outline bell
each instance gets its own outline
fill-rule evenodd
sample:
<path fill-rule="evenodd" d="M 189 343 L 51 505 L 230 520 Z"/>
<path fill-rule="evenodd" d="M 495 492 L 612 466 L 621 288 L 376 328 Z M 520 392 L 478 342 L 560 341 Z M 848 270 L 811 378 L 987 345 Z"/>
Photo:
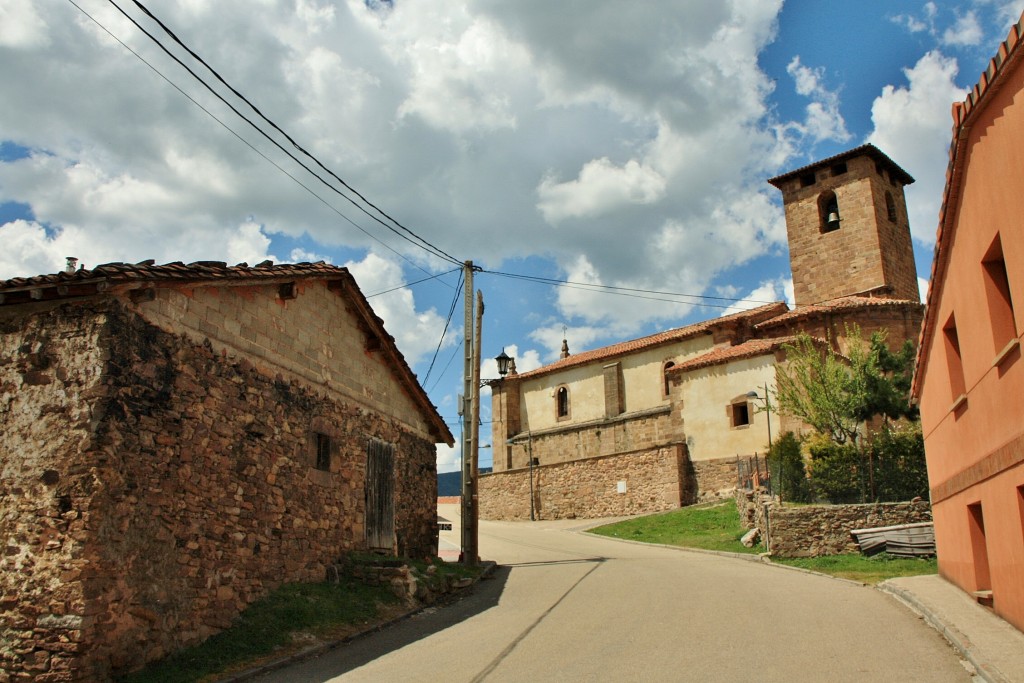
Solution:
<path fill-rule="evenodd" d="M 834 230 L 839 228 L 840 219 L 837 212 L 834 211 L 829 213 L 826 222 L 827 226 L 830 230 Z"/>

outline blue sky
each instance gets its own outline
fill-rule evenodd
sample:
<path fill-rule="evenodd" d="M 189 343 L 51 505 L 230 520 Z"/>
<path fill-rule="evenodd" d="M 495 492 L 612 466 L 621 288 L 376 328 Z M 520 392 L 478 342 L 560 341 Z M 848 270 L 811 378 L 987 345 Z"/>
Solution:
<path fill-rule="evenodd" d="M 505 348 L 525 371 L 555 358 L 564 332 L 575 352 L 707 318 L 753 302 L 787 298 L 789 271 L 781 204 L 767 178 L 867 142 L 876 144 L 918 180 L 906 191 L 920 277 L 927 279 L 946 163 L 952 101 L 962 99 L 1024 7 L 1024 0 L 896 1 L 735 0 L 655 2 L 457 0 L 329 3 L 324 0 L 184 0 L 152 6 L 166 24 L 281 127 L 341 177 L 401 223 L 457 260 L 471 259 L 485 270 L 476 279 L 487 303 L 482 346 L 488 359 Z M 322 187 L 201 87 L 105 0 L 47 3 L 4 0 L 0 11 L 0 238 L 0 278 L 55 272 L 73 254 L 88 267 L 109 261 L 322 260 L 348 266 L 457 435 L 462 305 L 442 338 L 458 279 L 450 264 L 395 238 L 332 191 Z M 512 279 L 497 272 L 672 293 L 636 297 Z M 439 469 L 457 469 L 458 450 L 440 450 Z M 135 7 L 116 0 L 140 24 L 159 32 Z M 316 198 L 283 171 L 315 190 Z"/>

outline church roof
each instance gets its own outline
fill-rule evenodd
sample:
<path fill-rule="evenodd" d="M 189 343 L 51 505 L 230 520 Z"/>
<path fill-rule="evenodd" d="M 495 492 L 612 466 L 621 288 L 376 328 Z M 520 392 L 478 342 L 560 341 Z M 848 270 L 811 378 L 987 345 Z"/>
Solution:
<path fill-rule="evenodd" d="M 743 322 L 753 325 L 761 321 L 781 314 L 789 310 L 784 302 L 774 302 L 756 308 L 666 331 L 592 350 L 581 352 L 534 370 L 517 375 L 517 379 L 528 379 L 571 368 L 623 356 L 630 353 L 676 342 L 714 331 L 715 328 Z"/>
<path fill-rule="evenodd" d="M 675 365 L 666 372 L 672 374 L 678 374 L 706 367 L 724 364 L 738 360 L 746 359 L 773 353 L 784 345 L 795 343 L 797 337 L 792 335 L 778 338 L 753 339 L 734 346 L 724 347 L 717 347 L 704 354 Z"/>
<path fill-rule="evenodd" d="M 862 309 L 896 308 L 909 306 L 917 308 L 921 307 L 920 303 L 909 300 L 859 296 L 854 295 L 839 298 L 816 304 L 800 306 L 795 309 L 761 322 L 755 325 L 755 330 L 762 331 L 769 330 L 775 327 L 805 320 L 834 313 L 839 313 Z"/>
<path fill-rule="evenodd" d="M 866 144 L 855 148 L 771 178 L 767 182 L 780 189 L 782 184 L 792 178 L 803 174 L 813 169 L 831 165 L 852 158 L 865 155 L 885 164 L 895 173 L 895 179 L 904 185 L 912 184 L 915 180 L 908 172 L 903 169 L 884 153 L 872 144 Z"/>

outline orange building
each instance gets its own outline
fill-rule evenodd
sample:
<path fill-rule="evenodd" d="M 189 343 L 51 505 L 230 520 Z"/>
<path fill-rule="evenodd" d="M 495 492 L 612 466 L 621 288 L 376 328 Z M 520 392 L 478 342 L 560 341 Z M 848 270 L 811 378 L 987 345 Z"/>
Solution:
<path fill-rule="evenodd" d="M 913 392 L 920 404 L 941 574 L 1020 629 L 1024 631 L 1024 361 L 1021 357 L 1020 338 L 1024 323 L 1024 169 L 1024 51 L 1021 22 L 1015 25 L 966 101 L 953 105 L 953 132 L 949 166 Z"/>

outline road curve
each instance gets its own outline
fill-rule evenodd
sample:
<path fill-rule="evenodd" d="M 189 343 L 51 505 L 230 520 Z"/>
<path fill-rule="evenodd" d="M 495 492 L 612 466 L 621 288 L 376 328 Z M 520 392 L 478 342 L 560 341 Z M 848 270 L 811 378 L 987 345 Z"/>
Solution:
<path fill-rule="evenodd" d="M 494 579 L 481 582 L 470 596 L 447 608 L 432 609 L 374 635 L 258 679 L 263 682 L 384 681 L 506 682 L 531 681 L 911 681 L 948 682 L 972 680 L 954 652 L 939 635 L 891 597 L 869 587 L 741 559 L 616 541 L 574 531 L 572 522 L 481 522 L 480 554 L 502 564 Z"/>

